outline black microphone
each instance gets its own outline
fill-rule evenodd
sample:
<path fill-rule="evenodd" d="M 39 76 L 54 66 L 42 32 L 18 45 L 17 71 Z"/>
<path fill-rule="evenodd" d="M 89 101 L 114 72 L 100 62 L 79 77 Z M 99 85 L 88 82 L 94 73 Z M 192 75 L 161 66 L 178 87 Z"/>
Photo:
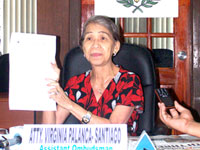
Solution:
<path fill-rule="evenodd" d="M 18 134 L 17 134 L 13 137 L 15 138 L 9 139 L 8 139 L 3 136 L 1 136 L 5 139 L 4 140 L 0 140 L 0 148 L 5 148 L 13 145 L 20 144 L 21 144 L 22 140 L 22 137 Z"/>

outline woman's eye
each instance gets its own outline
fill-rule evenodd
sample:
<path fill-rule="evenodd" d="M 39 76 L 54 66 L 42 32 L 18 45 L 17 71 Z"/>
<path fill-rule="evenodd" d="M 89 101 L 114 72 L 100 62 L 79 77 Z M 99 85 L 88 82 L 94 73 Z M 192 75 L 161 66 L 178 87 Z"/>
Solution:
<path fill-rule="evenodd" d="M 88 37 L 85 39 L 90 40 L 91 40 L 91 37 Z"/>
<path fill-rule="evenodd" d="M 105 40 L 106 38 L 105 37 L 101 37 L 101 40 Z"/>
<path fill-rule="evenodd" d="M 91 41 L 92 39 L 92 37 L 90 36 L 86 36 L 84 39 L 84 41 Z"/>

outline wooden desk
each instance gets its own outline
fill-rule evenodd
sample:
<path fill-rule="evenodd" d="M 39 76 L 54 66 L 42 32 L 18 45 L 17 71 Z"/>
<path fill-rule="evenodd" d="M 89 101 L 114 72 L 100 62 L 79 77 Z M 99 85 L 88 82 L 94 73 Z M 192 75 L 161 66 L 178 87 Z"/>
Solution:
<path fill-rule="evenodd" d="M 34 122 L 34 112 L 32 111 L 19 111 L 9 110 L 8 99 L 8 93 L 0 93 L 0 128 L 5 128 L 7 129 L 13 126 L 15 126 L 27 124 L 33 124 Z"/>

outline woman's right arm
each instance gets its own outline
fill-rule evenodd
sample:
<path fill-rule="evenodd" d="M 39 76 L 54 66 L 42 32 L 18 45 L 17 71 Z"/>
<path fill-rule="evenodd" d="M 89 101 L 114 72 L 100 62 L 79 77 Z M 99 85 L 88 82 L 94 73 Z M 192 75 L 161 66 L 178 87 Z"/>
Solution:
<path fill-rule="evenodd" d="M 42 124 L 52 124 L 56 123 L 56 112 L 54 111 L 43 111 L 42 114 Z"/>
<path fill-rule="evenodd" d="M 43 111 L 42 116 L 42 123 L 45 124 L 53 124 L 57 123 L 59 124 L 63 123 L 69 114 L 69 111 L 63 108 L 58 105 L 57 106 L 57 110 L 55 111 Z M 48 86 L 54 85 L 58 86 L 58 89 L 60 89 L 63 95 L 64 93 L 58 82 L 59 80 L 60 74 L 60 70 L 57 66 L 56 62 L 52 62 L 54 63 L 51 63 L 52 67 L 56 74 L 56 75 L 54 79 L 46 79 L 49 83 L 48 82 Z M 51 95 L 52 93 L 50 92 L 49 94 Z M 55 95 L 55 92 L 54 93 Z"/>
<path fill-rule="evenodd" d="M 65 120 L 68 116 L 70 114 L 68 110 L 67 112 L 67 110 L 63 108 L 58 105 L 57 107 L 57 111 L 43 111 L 42 116 L 42 123 L 45 124 L 60 124 L 64 123 Z"/>

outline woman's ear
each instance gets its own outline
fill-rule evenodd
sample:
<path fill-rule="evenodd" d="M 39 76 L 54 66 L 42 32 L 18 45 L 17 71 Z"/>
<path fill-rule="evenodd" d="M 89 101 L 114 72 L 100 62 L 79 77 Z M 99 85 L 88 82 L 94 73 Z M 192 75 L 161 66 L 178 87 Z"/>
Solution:
<path fill-rule="evenodd" d="M 120 45 L 121 46 L 119 41 L 117 41 L 116 40 L 114 49 L 113 53 L 116 54 L 117 54 L 120 49 Z"/>

